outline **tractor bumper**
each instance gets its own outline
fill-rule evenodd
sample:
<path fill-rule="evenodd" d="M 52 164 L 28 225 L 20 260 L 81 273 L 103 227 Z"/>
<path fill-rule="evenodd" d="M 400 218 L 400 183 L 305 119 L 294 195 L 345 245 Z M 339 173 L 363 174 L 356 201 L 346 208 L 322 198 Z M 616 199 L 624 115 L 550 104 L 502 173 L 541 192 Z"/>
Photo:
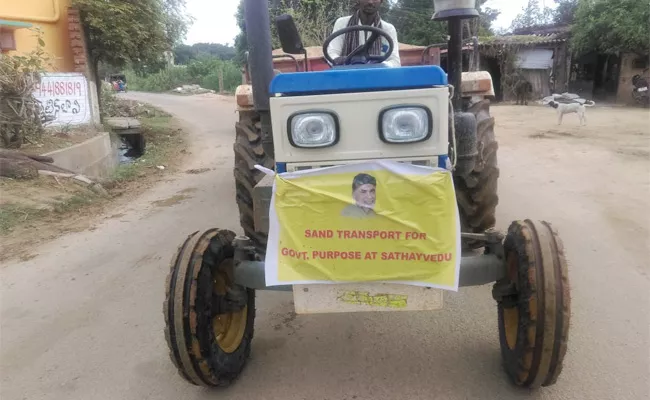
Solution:
<path fill-rule="evenodd" d="M 467 256 L 462 257 L 461 262 L 459 282 L 459 287 L 479 286 L 495 282 L 505 277 L 505 265 L 503 260 L 496 255 L 490 254 L 491 255 Z M 292 291 L 292 285 L 276 286 L 266 286 L 264 261 L 237 260 L 234 272 L 235 283 L 248 288 L 258 290 L 287 291 Z"/>

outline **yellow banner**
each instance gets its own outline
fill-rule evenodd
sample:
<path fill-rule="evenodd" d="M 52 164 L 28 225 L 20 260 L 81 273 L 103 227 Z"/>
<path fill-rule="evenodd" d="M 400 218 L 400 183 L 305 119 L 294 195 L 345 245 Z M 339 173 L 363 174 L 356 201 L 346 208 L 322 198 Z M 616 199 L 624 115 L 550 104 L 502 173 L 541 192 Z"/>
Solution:
<path fill-rule="evenodd" d="M 270 214 L 270 229 L 266 260 L 266 285 L 373 281 L 406 283 L 457 291 L 460 260 L 460 229 L 452 175 L 447 170 L 380 161 L 276 175 Z"/>

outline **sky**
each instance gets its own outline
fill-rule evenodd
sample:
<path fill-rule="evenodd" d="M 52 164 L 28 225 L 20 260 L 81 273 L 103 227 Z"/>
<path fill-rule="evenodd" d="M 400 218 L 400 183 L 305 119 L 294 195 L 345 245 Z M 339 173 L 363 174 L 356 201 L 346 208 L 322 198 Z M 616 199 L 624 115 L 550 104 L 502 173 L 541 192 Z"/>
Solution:
<path fill-rule="evenodd" d="M 187 0 L 187 11 L 195 19 L 186 36 L 185 43 L 189 45 L 200 42 L 234 44 L 234 39 L 239 31 L 235 17 L 239 0 Z M 529 0 L 490 0 L 486 3 L 487 7 L 501 10 L 501 14 L 494 24 L 494 28 L 508 28 L 511 22 L 526 4 Z M 544 3 L 548 6 L 553 6 L 553 0 L 540 0 L 540 4 Z"/>

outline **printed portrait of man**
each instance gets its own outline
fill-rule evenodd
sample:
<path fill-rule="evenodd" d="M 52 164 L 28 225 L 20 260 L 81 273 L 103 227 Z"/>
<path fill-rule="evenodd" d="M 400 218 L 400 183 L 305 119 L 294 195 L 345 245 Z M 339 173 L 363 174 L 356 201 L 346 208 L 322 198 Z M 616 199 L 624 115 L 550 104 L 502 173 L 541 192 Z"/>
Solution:
<path fill-rule="evenodd" d="M 374 209 L 376 201 L 376 179 L 372 176 L 364 173 L 360 173 L 354 177 L 352 184 L 352 196 L 355 203 L 348 206 L 341 211 L 341 216 L 353 218 L 367 218 L 376 216 Z"/>

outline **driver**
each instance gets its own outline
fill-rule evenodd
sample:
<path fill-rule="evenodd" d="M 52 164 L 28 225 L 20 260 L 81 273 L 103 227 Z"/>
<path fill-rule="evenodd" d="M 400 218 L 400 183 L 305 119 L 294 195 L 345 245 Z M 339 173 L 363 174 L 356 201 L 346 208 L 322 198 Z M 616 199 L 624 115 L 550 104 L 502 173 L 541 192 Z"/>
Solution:
<path fill-rule="evenodd" d="M 392 54 L 383 64 L 389 67 L 400 67 L 401 63 L 399 53 L 399 44 L 395 27 L 391 24 L 381 19 L 378 10 L 384 0 L 357 0 L 356 12 L 350 16 L 339 18 L 334 25 L 333 32 L 352 26 L 361 25 L 372 26 L 384 30 L 392 39 L 394 43 L 394 50 Z M 348 32 L 347 34 L 339 36 L 332 41 L 328 49 L 329 56 L 335 60 L 335 65 L 342 65 L 346 56 L 360 45 L 364 44 L 366 40 L 371 34 L 371 32 Z M 374 44 L 370 52 L 371 55 L 384 55 L 388 50 L 389 46 L 385 39 L 380 37 Z"/>

